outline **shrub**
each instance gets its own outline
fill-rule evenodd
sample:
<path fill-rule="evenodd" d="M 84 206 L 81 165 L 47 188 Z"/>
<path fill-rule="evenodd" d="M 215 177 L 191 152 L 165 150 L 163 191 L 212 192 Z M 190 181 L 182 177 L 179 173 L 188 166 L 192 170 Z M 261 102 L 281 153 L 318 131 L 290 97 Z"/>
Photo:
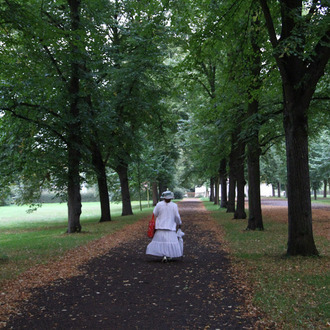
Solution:
<path fill-rule="evenodd" d="M 183 189 L 179 188 L 175 188 L 173 191 L 175 199 L 182 199 L 184 197 L 185 191 Z"/>

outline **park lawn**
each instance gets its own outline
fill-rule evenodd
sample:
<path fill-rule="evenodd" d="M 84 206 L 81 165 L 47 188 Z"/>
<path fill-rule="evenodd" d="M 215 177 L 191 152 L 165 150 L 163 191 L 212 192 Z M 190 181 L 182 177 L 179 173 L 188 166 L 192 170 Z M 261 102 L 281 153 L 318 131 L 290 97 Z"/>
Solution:
<path fill-rule="evenodd" d="M 313 203 L 318 204 L 325 204 L 329 205 L 330 203 L 330 198 L 318 197 L 317 200 L 312 199 L 314 200 L 312 200 L 312 205 Z"/>
<path fill-rule="evenodd" d="M 214 218 L 224 230 L 225 238 L 236 265 L 244 274 L 254 293 L 254 304 L 261 311 L 266 314 L 268 320 L 272 320 L 275 327 L 287 329 L 301 329 L 324 328 L 329 326 L 330 315 L 329 296 L 330 281 L 329 262 L 329 242 L 327 238 L 315 235 L 316 244 L 321 256 L 317 257 L 286 257 L 287 231 L 287 223 L 274 220 L 270 217 L 264 217 L 265 231 L 245 231 L 247 220 L 233 220 L 233 215 L 229 213 L 210 202 L 204 202 L 207 209 L 211 211 Z"/>
<path fill-rule="evenodd" d="M 55 259 L 69 250 L 83 245 L 91 241 L 115 232 L 121 229 L 126 225 L 131 224 L 152 213 L 152 206 L 148 207 L 145 203 L 141 212 L 137 201 L 132 203 L 134 215 L 121 217 L 121 204 L 111 204 L 112 222 L 99 223 L 100 213 L 100 208 L 99 203 L 83 203 L 81 219 L 82 228 L 82 232 L 77 234 L 66 234 L 67 226 L 67 204 L 45 204 L 35 212 L 31 213 L 27 213 L 28 206 L 12 206 L 0 207 L 0 287 L 4 280 L 14 279 L 26 270 L 38 264 L 46 263 Z"/>

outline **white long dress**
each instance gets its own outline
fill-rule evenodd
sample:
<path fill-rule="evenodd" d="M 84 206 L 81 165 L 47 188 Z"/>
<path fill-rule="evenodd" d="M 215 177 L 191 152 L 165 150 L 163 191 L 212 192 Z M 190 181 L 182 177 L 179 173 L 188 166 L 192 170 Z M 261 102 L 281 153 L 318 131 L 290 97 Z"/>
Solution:
<path fill-rule="evenodd" d="M 172 202 L 167 203 L 163 201 L 157 204 L 154 210 L 154 214 L 156 218 L 156 226 L 155 224 L 156 231 L 151 243 L 147 246 L 146 253 L 148 255 L 163 257 L 177 258 L 183 256 L 183 247 L 180 243 L 176 231 L 176 226 L 182 224 L 177 205 Z"/>

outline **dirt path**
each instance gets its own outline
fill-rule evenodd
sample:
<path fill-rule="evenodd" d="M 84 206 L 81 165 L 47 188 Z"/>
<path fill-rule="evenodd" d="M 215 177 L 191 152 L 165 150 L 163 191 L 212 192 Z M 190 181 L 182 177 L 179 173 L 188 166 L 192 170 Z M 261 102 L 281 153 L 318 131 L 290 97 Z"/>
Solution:
<path fill-rule="evenodd" d="M 183 222 L 183 231 L 187 234 L 184 238 L 184 247 L 185 251 L 183 260 L 164 263 L 145 255 L 145 249 L 149 241 L 146 235 L 147 224 L 138 227 L 140 232 L 133 234 L 132 238 L 112 248 L 108 252 L 85 263 L 81 269 L 81 274 L 65 279 L 59 279 L 39 288 L 34 288 L 32 294 L 24 304 L 20 305 L 20 312 L 11 318 L 5 328 L 10 329 L 176 329 L 252 329 L 258 318 L 248 313 L 244 297 L 248 295 L 239 283 L 239 277 L 231 267 L 229 259 L 220 242 L 221 233 L 198 200 L 187 200 L 178 204 Z"/>

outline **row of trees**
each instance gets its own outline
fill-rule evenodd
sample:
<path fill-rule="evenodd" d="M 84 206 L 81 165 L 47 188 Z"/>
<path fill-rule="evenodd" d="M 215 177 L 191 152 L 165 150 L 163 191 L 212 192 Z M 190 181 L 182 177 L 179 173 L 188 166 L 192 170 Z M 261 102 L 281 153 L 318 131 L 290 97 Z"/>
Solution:
<path fill-rule="evenodd" d="M 54 191 L 68 201 L 68 233 L 80 231 L 81 196 L 80 189 L 82 182 L 97 183 L 101 206 L 101 221 L 110 221 L 109 182 L 114 171 L 119 176 L 123 203 L 123 215 L 131 214 L 129 186 L 132 176 L 139 186 L 146 182 L 151 182 L 155 203 L 158 191 L 174 186 L 174 180 L 187 187 L 210 180 L 211 186 L 222 186 L 221 205 L 238 218 L 245 218 L 244 201 L 244 184 L 249 183 L 249 229 L 263 229 L 260 196 L 260 178 L 274 176 L 270 158 L 287 162 L 287 192 L 289 208 L 289 229 L 288 254 L 318 254 L 313 239 L 311 214 L 308 137 L 314 140 L 311 173 L 316 182 L 329 178 L 329 168 L 326 162 L 329 114 L 327 110 L 329 42 L 329 7 L 321 1 L 257 1 L 209 0 L 201 1 L 73 0 L 41 1 L 6 0 L 0 4 L 0 60 L 1 158 L 1 189 L 3 193 L 13 182 L 23 187 L 22 202 L 35 200 L 44 188 Z M 177 165 L 179 177 L 172 174 Z M 229 177 L 228 199 L 225 188 Z M 260 173 L 260 158 L 264 160 Z"/>
<path fill-rule="evenodd" d="M 148 181 L 161 187 L 171 183 L 171 177 L 163 173 L 173 165 L 176 155 L 167 136 L 176 130 L 175 117 L 165 111 L 164 101 L 168 95 L 167 68 L 163 63 L 166 52 L 166 17 L 162 5 L 157 1 L 142 3 L 134 1 L 5 1 L 0 5 L 1 43 L 1 129 L 1 174 L 2 188 L 18 182 L 23 189 L 22 203 L 37 199 L 42 190 L 46 188 L 63 196 L 68 201 L 68 233 L 80 231 L 81 198 L 80 188 L 83 181 L 97 182 L 101 206 L 101 221 L 111 220 L 109 200 L 107 170 L 116 171 L 120 180 L 124 215 L 132 214 L 129 189 L 129 170 L 134 172 L 140 182 Z"/>
<path fill-rule="evenodd" d="M 188 13 L 184 18 L 186 23 L 182 33 L 190 38 L 183 38 L 187 55 L 182 63 L 183 81 L 190 79 L 190 87 L 186 97 L 194 102 L 191 119 L 186 122 L 189 139 L 190 158 L 200 158 L 194 164 L 194 171 L 210 177 L 210 187 L 221 185 L 221 205 L 234 214 L 234 218 L 245 218 L 244 201 L 244 187 L 247 179 L 249 186 L 249 210 L 248 229 L 263 229 L 260 195 L 260 157 L 264 158 L 262 176 L 271 180 L 277 166 L 276 158 L 286 163 L 286 172 L 282 173 L 287 189 L 289 220 L 288 255 L 312 255 L 318 253 L 313 239 L 310 192 L 310 183 L 329 180 L 329 147 L 319 142 L 329 137 L 329 76 L 326 70 L 330 54 L 329 41 L 329 6 L 321 1 L 261 1 L 256 2 L 208 1 L 199 4 L 195 3 L 194 10 L 184 9 Z M 319 155 L 311 158 L 311 168 L 318 167 L 317 173 L 312 170 L 310 178 L 309 165 L 308 137 L 312 142 L 309 146 Z M 245 162 L 247 166 L 247 178 L 244 173 Z M 228 201 L 226 189 L 229 177 Z M 235 205 L 235 192 L 237 188 L 237 205 Z M 267 169 L 267 162 L 272 166 Z M 219 196 L 214 196 L 216 203 Z"/>

